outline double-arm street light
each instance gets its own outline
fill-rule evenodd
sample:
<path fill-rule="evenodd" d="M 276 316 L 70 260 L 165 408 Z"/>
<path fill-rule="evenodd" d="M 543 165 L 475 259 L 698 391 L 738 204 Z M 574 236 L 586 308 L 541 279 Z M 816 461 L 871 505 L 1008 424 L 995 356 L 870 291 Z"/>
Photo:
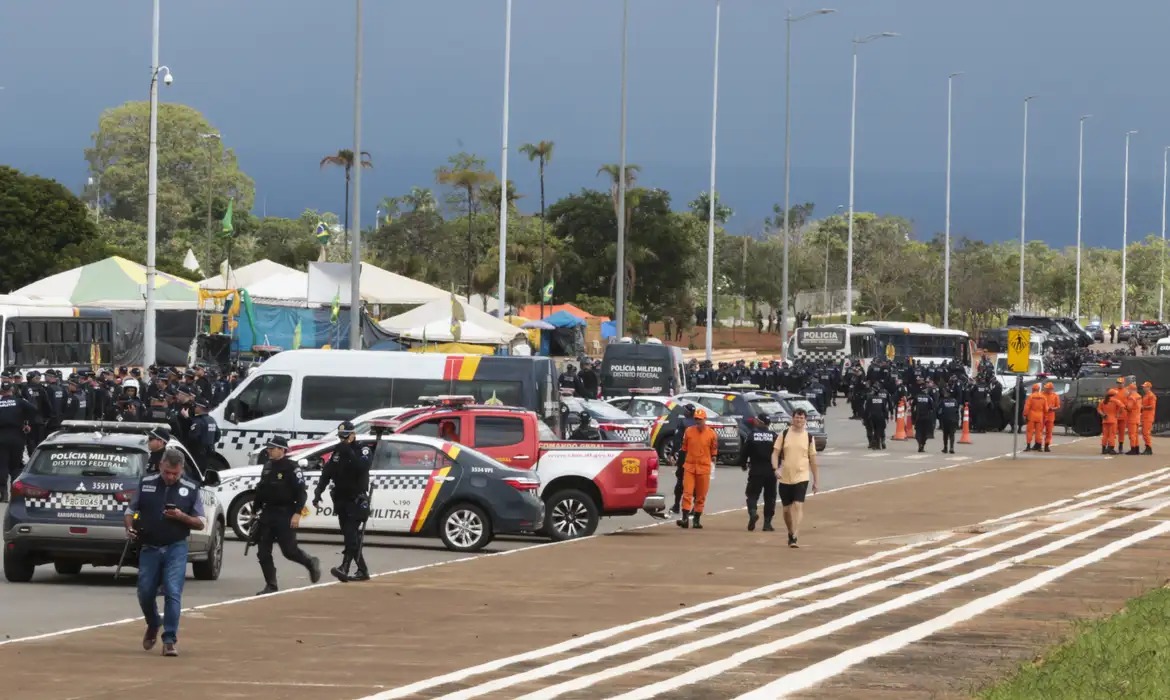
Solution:
<path fill-rule="evenodd" d="M 1080 117 L 1079 132 L 1078 163 L 1078 192 L 1077 215 L 1077 241 L 1076 264 L 1076 281 L 1074 319 L 1079 322 L 1080 316 L 1081 286 L 1082 258 L 1082 223 L 1083 201 L 1083 170 L 1084 138 L 1084 122 L 1093 115 L 1086 114 Z"/>
<path fill-rule="evenodd" d="M 160 17 L 159 0 L 154 0 L 153 7 L 152 40 L 152 53 L 149 112 L 148 175 L 147 211 L 147 250 L 145 295 L 143 364 L 147 367 L 156 363 L 156 315 L 155 296 L 157 229 L 157 199 L 158 179 L 157 174 L 158 82 L 161 77 L 165 85 L 173 84 L 173 78 L 168 67 L 159 65 L 159 33 Z"/>
<path fill-rule="evenodd" d="M 1161 238 L 1162 243 L 1160 273 L 1159 306 L 1159 312 L 1158 319 L 1161 323 L 1164 319 L 1165 264 L 1166 258 L 1166 253 L 1165 249 L 1166 243 L 1167 187 L 1167 154 L 1170 153 L 1170 147 L 1164 147 L 1163 158 L 1163 184 Z"/>
<path fill-rule="evenodd" d="M 945 207 L 945 221 L 944 288 L 943 327 L 949 330 L 949 303 L 951 246 L 950 235 L 951 191 L 952 141 L 952 113 L 953 79 L 964 74 L 963 72 L 955 72 L 948 75 L 947 106 L 947 137 Z"/>

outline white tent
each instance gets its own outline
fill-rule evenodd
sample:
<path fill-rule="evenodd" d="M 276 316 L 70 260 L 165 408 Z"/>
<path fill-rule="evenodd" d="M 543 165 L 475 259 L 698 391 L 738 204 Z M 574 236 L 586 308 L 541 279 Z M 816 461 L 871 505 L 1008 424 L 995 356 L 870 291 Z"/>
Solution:
<path fill-rule="evenodd" d="M 251 297 L 255 299 L 273 299 L 286 300 L 303 303 L 307 300 L 308 292 L 308 274 L 297 270 L 290 269 L 286 272 L 274 275 L 258 281 L 245 287 Z"/>
<path fill-rule="evenodd" d="M 378 326 L 384 331 L 410 339 L 440 342 L 448 342 L 456 340 L 451 332 L 452 318 L 452 306 L 449 294 L 445 299 L 438 299 L 407 312 L 382 321 Z M 460 342 L 490 345 L 507 345 L 519 335 L 524 336 L 524 331 L 513 325 L 481 311 L 461 300 L 457 300 L 463 311 L 466 320 L 462 321 Z"/>
<path fill-rule="evenodd" d="M 254 284 L 275 276 L 296 272 L 294 269 L 267 259 L 263 259 L 241 267 L 230 269 L 227 282 L 222 274 L 200 281 L 199 286 L 205 289 L 213 289 L 242 288 L 247 289 L 251 293 L 251 288 Z"/>
<path fill-rule="evenodd" d="M 363 261 L 361 269 L 361 296 L 368 304 L 392 304 L 405 305 L 424 304 L 437 300 L 449 301 L 450 293 L 439 288 L 383 269 Z"/>

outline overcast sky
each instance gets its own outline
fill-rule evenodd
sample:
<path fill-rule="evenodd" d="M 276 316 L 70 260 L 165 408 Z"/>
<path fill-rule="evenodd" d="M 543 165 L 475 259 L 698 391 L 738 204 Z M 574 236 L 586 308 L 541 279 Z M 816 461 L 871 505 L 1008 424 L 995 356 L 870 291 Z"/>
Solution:
<path fill-rule="evenodd" d="M 1161 230 L 1162 149 L 1170 143 L 1164 49 L 1170 6 L 1165 0 L 1126 0 L 1124 12 L 1091 0 L 988 0 L 962 3 L 933 0 L 825 0 L 838 14 L 814 18 L 793 27 L 793 201 L 814 200 L 821 215 L 848 201 L 851 37 L 890 30 L 903 35 L 860 47 L 856 208 L 912 217 L 922 238 L 943 227 L 947 74 L 964 70 L 955 83 L 953 232 L 991 239 L 1019 238 L 1022 99 L 1032 93 L 1029 174 L 1029 237 L 1071 244 L 1076 232 L 1077 119 L 1087 112 L 1085 235 L 1094 245 L 1120 243 L 1124 133 L 1138 128 L 1131 151 L 1130 238 Z M 341 175 L 317 169 L 321 156 L 352 145 L 354 3 L 350 0 L 163 0 L 161 55 L 176 77 L 161 99 L 189 104 L 205 113 L 257 182 L 257 209 L 290 216 L 307 207 L 341 210 Z M 475 151 L 499 173 L 502 115 L 504 0 L 365 0 L 364 149 L 372 152 L 376 167 L 363 178 L 363 217 L 369 223 L 378 198 L 403 192 L 412 184 L 433 185 L 433 169 L 455 150 Z M 148 96 L 151 0 L 5 0 L 0 11 L 0 161 L 79 187 L 86 175 L 82 155 L 103 109 Z M 525 141 L 554 140 L 557 149 L 547 177 L 550 197 L 601 184 L 596 167 L 618 159 L 621 0 L 514 0 L 510 177 L 527 196 L 521 208 L 538 207 L 535 169 L 514 150 Z M 678 207 L 708 186 L 715 0 L 630 0 L 629 160 L 643 166 L 643 183 L 672 190 Z M 717 190 L 736 211 L 731 230 L 755 229 L 783 193 L 784 1 L 723 0 Z M 797 15 L 821 5 L 793 3 Z"/>

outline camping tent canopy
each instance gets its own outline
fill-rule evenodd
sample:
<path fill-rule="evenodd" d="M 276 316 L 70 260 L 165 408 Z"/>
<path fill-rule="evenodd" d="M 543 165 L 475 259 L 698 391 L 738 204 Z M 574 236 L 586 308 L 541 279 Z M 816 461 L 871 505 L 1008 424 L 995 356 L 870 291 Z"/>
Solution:
<path fill-rule="evenodd" d="M 545 318 L 558 312 L 565 311 L 581 319 L 586 319 L 598 317 L 572 304 L 565 303 L 555 305 L 545 304 L 543 308 Z M 522 316 L 530 318 L 541 318 L 541 308 L 539 304 L 531 304 L 520 309 L 517 313 Z M 601 320 L 609 320 L 609 317 L 601 316 Z"/>
<path fill-rule="evenodd" d="M 451 331 L 452 319 L 452 302 L 449 295 L 444 299 L 439 299 L 383 321 L 378 325 L 382 330 L 405 338 L 438 342 L 455 341 Z M 459 342 L 476 344 L 507 345 L 518 335 L 523 335 L 523 331 L 509 323 L 470 306 L 462 300 L 456 300 L 455 303 L 462 307 L 465 320 L 461 322 L 461 335 Z"/>
<path fill-rule="evenodd" d="M 557 328 L 573 328 L 587 325 L 584 320 L 570 313 L 566 310 L 561 310 L 548 316 L 543 321 Z"/>
<path fill-rule="evenodd" d="M 267 259 L 263 259 L 241 267 L 230 269 L 227 282 L 222 274 L 199 281 L 199 287 L 207 289 L 231 289 L 242 288 L 249 289 L 257 283 L 272 277 L 294 272 L 294 269 Z"/>
<path fill-rule="evenodd" d="M 50 276 L 14 291 L 14 295 L 62 298 L 76 305 L 102 306 L 106 308 L 145 309 L 144 288 L 146 281 L 146 267 L 121 257 L 115 256 Z M 155 281 L 155 296 L 160 308 L 197 308 L 198 285 L 194 282 L 157 271 Z"/>

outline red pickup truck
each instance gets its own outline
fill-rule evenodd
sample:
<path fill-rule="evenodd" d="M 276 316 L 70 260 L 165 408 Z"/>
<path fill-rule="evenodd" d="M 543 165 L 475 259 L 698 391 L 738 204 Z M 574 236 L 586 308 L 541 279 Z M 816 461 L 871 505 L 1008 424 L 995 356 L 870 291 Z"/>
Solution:
<path fill-rule="evenodd" d="M 472 404 L 450 401 L 442 405 L 412 409 L 389 422 L 395 433 L 439 437 L 466 445 L 508 466 L 533 470 L 540 479 L 539 495 L 545 503 L 545 524 L 541 533 L 556 541 L 593 535 L 601 516 L 627 516 L 642 511 L 656 517 L 665 517 L 665 497 L 658 494 L 658 454 L 649 447 L 622 442 L 560 441 L 534 412 L 516 408 Z"/>

